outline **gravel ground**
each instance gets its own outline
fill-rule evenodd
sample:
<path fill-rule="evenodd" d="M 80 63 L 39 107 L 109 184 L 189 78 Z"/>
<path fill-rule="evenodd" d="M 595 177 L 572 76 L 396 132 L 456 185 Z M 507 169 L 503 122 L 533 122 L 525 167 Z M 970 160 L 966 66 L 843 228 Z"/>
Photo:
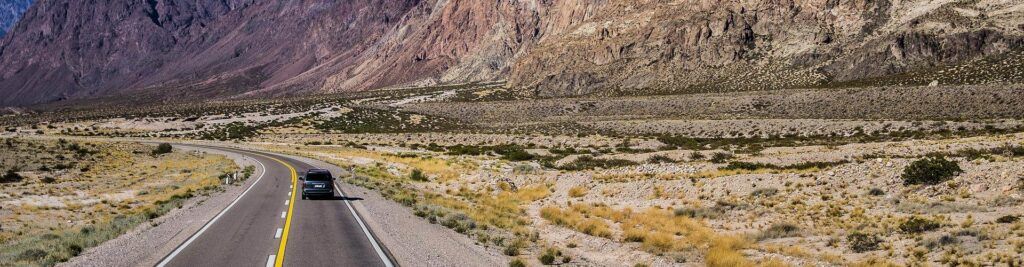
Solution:
<path fill-rule="evenodd" d="M 507 259 L 494 249 L 488 249 L 478 245 L 470 238 L 437 224 L 432 224 L 414 215 L 412 209 L 386 199 L 375 191 L 343 183 L 338 183 L 347 197 L 361 199 L 352 202 L 353 206 L 367 225 L 378 239 L 389 251 L 400 266 L 507 266 Z M 311 165 L 327 169 L 337 176 L 348 175 L 349 172 L 331 164 L 322 161 L 292 156 L 288 156 L 305 162 Z"/>
<path fill-rule="evenodd" d="M 80 255 L 57 266 L 153 266 L 188 238 L 228 205 L 264 172 L 258 168 L 255 174 L 243 184 L 223 187 L 225 191 L 205 197 L 201 196 L 190 200 L 180 209 L 176 209 L 154 220 L 150 223 L 140 225 L 127 233 L 93 248 L 88 249 Z M 250 158 L 234 153 L 182 146 L 176 146 L 176 148 L 220 154 L 228 157 L 241 166 L 258 165 Z"/>

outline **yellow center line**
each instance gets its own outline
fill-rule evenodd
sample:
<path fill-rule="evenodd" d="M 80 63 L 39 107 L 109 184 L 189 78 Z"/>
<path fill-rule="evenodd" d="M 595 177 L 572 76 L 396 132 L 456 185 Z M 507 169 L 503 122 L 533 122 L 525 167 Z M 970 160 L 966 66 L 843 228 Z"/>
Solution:
<path fill-rule="evenodd" d="M 283 266 L 286 247 L 289 234 L 295 200 L 296 190 L 298 189 L 297 182 L 297 173 L 294 167 L 279 159 L 267 156 L 267 157 L 280 163 L 287 167 L 291 173 L 291 184 L 292 189 L 288 203 L 288 208 L 282 235 L 274 266 L 279 267 Z"/>

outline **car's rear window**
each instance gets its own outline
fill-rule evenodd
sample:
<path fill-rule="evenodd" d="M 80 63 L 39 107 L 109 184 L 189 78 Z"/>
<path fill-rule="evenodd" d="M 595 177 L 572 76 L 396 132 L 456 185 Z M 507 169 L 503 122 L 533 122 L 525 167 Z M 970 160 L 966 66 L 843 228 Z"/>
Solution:
<path fill-rule="evenodd" d="M 313 173 L 307 173 L 306 178 L 306 180 L 311 181 L 327 181 L 331 180 L 331 177 L 329 173 L 315 172 Z"/>

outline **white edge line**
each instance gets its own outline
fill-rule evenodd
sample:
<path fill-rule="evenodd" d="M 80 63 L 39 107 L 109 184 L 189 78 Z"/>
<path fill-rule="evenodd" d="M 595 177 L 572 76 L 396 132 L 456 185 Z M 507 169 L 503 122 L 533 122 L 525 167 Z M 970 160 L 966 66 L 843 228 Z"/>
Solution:
<path fill-rule="evenodd" d="M 268 260 L 265 266 L 268 267 L 270 267 L 274 266 L 276 259 L 276 255 L 269 255 Z"/>
<path fill-rule="evenodd" d="M 257 185 L 267 172 L 266 166 L 254 158 L 253 160 L 260 165 L 263 171 L 257 179 L 240 195 L 224 209 L 202 227 L 199 231 L 194 234 L 185 242 L 180 245 L 170 254 L 163 259 L 160 263 L 155 266 L 159 267 L 164 267 L 176 256 L 181 252 L 191 243 L 204 233 L 209 228 L 220 218 L 237 203 L 253 188 Z M 275 257 L 272 254 L 271 257 Z"/>
<path fill-rule="evenodd" d="M 344 201 L 346 205 L 368 239 L 382 261 L 386 267 L 394 267 L 393 263 L 388 258 L 368 229 L 362 220 L 351 205 L 349 200 L 345 199 Z M 337 184 L 333 184 L 336 190 L 343 198 L 347 197 L 343 194 Z"/>

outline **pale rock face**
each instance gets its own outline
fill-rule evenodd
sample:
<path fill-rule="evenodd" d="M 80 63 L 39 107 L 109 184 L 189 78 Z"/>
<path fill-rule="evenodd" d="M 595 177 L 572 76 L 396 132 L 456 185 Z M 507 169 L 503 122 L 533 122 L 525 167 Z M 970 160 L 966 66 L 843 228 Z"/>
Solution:
<path fill-rule="evenodd" d="M 659 90 L 694 91 L 758 90 L 807 87 L 877 77 L 996 55 L 1024 48 L 1024 4 L 1006 0 L 980 0 L 974 3 L 946 0 L 534 0 L 509 1 L 424 0 L 288 1 L 204 0 L 108 1 L 101 3 L 61 0 L 41 0 L 26 13 L 24 21 L 0 45 L 0 105 L 17 105 L 117 94 L 139 95 L 146 99 L 279 95 L 300 92 L 344 92 L 386 87 L 507 80 L 509 87 L 531 95 L 554 96 L 606 93 L 612 91 L 640 93 Z"/>

